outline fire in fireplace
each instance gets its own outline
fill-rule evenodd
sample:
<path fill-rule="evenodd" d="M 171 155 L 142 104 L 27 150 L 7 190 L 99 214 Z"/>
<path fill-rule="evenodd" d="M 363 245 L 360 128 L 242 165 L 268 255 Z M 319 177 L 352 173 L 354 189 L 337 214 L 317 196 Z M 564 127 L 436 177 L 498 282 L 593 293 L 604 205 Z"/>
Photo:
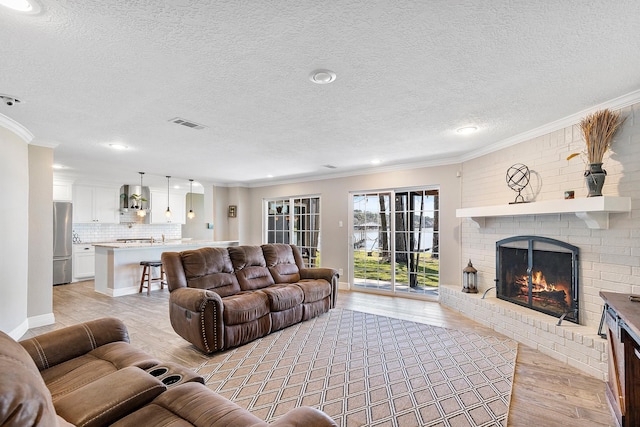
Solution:
<path fill-rule="evenodd" d="M 579 324 L 578 295 L 578 264 L 579 248 L 561 241 L 544 237 L 532 236 L 516 236 L 496 242 L 496 286 L 498 298 Z"/>

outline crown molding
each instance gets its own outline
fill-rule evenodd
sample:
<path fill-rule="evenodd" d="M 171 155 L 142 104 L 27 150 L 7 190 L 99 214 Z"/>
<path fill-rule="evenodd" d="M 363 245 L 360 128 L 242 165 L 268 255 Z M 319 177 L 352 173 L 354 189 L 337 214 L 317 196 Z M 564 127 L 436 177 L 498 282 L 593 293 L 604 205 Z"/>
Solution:
<path fill-rule="evenodd" d="M 468 161 L 487 154 L 554 132 L 578 124 L 585 116 L 602 109 L 619 110 L 630 106 L 640 102 L 640 89 L 629 93 L 570 115 L 563 118 L 503 140 L 474 151 L 467 153 L 459 158 L 460 162 Z"/>
<path fill-rule="evenodd" d="M 322 175 L 310 175 L 279 179 L 268 179 L 242 184 L 242 186 L 250 188 L 255 188 L 279 185 L 294 184 L 306 182 L 319 181 L 368 175 L 380 173 L 400 171 L 432 167 L 438 167 L 461 163 L 458 157 L 449 157 L 447 158 L 436 159 L 407 163 L 406 162 L 372 167 L 354 169 Z"/>
<path fill-rule="evenodd" d="M 613 110 L 618 110 L 640 103 L 640 89 L 583 110 L 547 124 L 502 140 L 479 149 L 462 155 L 419 162 L 403 163 L 385 166 L 374 167 L 365 169 L 356 169 L 339 173 L 323 175 L 293 177 L 286 179 L 261 180 L 257 182 L 252 182 L 242 185 L 252 188 L 325 180 L 378 173 L 421 168 L 443 166 L 462 163 L 505 148 L 575 125 L 587 115 L 599 110 L 607 108 Z"/>
<path fill-rule="evenodd" d="M 35 139 L 37 140 L 31 142 L 31 145 L 34 145 L 49 148 L 55 148 L 59 146 L 59 142 L 50 140 Z"/>
<path fill-rule="evenodd" d="M 34 135 L 25 127 L 16 121 L 0 113 L 0 126 L 1 126 L 11 131 L 17 135 L 23 140 L 27 143 L 31 143 L 34 137 Z"/>

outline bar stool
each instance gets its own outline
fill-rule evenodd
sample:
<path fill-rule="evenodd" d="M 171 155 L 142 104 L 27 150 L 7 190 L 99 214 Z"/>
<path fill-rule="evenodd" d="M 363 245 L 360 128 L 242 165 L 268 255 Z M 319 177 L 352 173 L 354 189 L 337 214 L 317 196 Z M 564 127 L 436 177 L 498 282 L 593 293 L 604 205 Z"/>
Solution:
<path fill-rule="evenodd" d="M 150 295 L 151 283 L 156 282 L 160 282 L 160 288 L 163 289 L 166 282 L 166 276 L 163 265 L 161 261 L 141 261 L 139 265 L 143 266 L 143 270 L 140 285 L 139 293 L 142 293 L 144 287 L 148 288 L 147 289 L 147 294 Z M 160 267 L 160 277 L 152 278 L 153 267 Z"/>

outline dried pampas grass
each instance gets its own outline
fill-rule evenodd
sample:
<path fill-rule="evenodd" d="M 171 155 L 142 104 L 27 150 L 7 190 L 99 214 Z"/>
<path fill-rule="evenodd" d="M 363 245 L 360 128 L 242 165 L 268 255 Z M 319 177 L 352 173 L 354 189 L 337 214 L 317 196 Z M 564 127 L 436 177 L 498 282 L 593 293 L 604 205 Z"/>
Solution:
<path fill-rule="evenodd" d="M 587 116 L 578 124 L 583 134 L 586 146 L 586 154 L 589 163 L 602 163 L 605 152 L 610 148 L 613 137 L 616 132 L 626 119 L 620 117 L 620 112 L 612 112 L 608 109 L 604 109 Z"/>

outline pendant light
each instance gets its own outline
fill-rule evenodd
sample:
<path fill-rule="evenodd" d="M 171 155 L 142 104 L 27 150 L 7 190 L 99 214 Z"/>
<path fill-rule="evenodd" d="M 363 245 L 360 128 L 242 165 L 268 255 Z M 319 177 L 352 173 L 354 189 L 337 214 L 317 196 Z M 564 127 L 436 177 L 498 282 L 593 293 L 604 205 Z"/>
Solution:
<path fill-rule="evenodd" d="M 170 180 L 171 176 L 166 176 L 167 180 L 167 208 L 165 212 L 165 216 L 170 219 L 172 215 L 171 210 L 170 212 L 169 201 L 170 195 L 169 190 Z"/>
<path fill-rule="evenodd" d="M 139 172 L 141 185 L 140 186 L 140 193 L 141 195 L 139 208 L 136 213 L 138 217 L 144 218 L 146 215 L 146 211 L 142 206 L 142 196 L 143 180 L 143 176 L 145 172 Z"/>
<path fill-rule="evenodd" d="M 195 218 L 195 213 L 194 213 L 192 208 L 193 196 L 192 185 L 194 180 L 193 179 L 189 179 L 190 183 L 190 209 L 187 215 L 188 220 L 189 219 L 191 219 Z"/>

